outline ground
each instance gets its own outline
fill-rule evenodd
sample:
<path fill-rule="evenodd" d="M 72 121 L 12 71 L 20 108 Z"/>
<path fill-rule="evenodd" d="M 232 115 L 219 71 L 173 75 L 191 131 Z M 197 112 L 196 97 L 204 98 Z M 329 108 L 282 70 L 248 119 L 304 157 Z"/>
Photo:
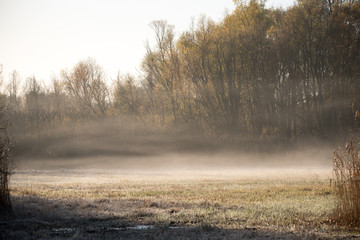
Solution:
<path fill-rule="evenodd" d="M 334 193 L 330 185 L 331 168 L 298 169 L 261 168 L 243 169 L 239 168 L 217 169 L 169 169 L 159 170 L 75 169 L 41 170 L 22 169 L 15 171 L 11 180 L 11 188 L 13 213 L 0 218 L 0 238 L 9 239 L 173 239 L 347 239 L 360 237 L 360 233 L 339 230 L 331 223 L 330 219 L 336 205 Z"/>

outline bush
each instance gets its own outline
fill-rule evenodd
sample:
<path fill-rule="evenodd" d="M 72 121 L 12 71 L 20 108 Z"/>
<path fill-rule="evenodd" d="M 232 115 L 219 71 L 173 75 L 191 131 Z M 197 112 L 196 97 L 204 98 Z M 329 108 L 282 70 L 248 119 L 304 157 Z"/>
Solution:
<path fill-rule="evenodd" d="M 351 228 L 355 227 L 359 227 L 360 221 L 360 139 L 357 140 L 353 140 L 346 144 L 345 148 L 340 148 L 334 152 L 334 157 L 333 162 L 334 168 L 333 170 L 335 177 L 336 184 L 335 184 L 337 200 L 337 206 L 335 214 L 335 220 L 337 224 L 345 226 Z"/>
<path fill-rule="evenodd" d="M 10 139 L 7 134 L 8 123 L 5 116 L 5 106 L 0 104 L 0 212 L 12 210 L 11 209 L 10 195 L 8 186 L 10 174 L 10 157 L 9 153 L 10 145 Z"/>

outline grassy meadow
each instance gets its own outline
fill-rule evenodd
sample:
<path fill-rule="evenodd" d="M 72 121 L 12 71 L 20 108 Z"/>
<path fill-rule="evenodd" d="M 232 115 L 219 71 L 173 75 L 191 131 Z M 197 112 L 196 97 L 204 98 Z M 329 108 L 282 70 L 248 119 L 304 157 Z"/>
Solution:
<path fill-rule="evenodd" d="M 248 238 L 310 239 L 317 238 L 351 238 L 359 235 L 353 232 L 343 232 L 336 230 L 329 220 L 336 206 L 333 190 L 330 186 L 331 169 L 279 169 L 275 168 L 263 169 L 232 169 L 218 170 L 182 170 L 166 169 L 155 171 L 133 170 L 19 170 L 12 176 L 11 187 L 12 201 L 15 214 L 12 220 L 2 222 L 2 227 L 6 227 L 6 235 L 7 239 L 27 237 L 31 238 L 90 239 L 104 238 L 108 239 L 131 238 L 159 239 L 176 238 L 180 239 L 195 238 L 227 239 Z"/>

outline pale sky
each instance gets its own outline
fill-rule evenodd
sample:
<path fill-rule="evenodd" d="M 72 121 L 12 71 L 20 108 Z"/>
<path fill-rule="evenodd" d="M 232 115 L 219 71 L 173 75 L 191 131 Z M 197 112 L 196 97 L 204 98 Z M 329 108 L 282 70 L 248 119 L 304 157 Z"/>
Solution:
<path fill-rule="evenodd" d="M 145 53 L 145 42 L 154 38 L 153 32 L 149 25 L 153 20 L 166 20 L 170 24 L 175 26 L 175 32 L 179 34 L 188 29 L 193 18 L 197 19 L 203 14 L 218 22 L 223 18 L 226 11 L 231 12 L 234 8 L 233 0 L 98 0 L 0 0 L 0 62 L 4 69 L 4 81 L 8 80 L 10 72 L 17 70 L 23 80 L 28 77 L 33 76 L 42 81 L 49 82 L 52 75 L 58 75 L 61 69 L 70 69 L 79 61 L 88 57 L 94 58 L 105 70 L 108 80 L 115 78 L 118 72 L 123 74 L 128 73 L 138 75 L 142 59 Z M 294 0 L 268 0 L 266 5 L 286 8 L 294 4 Z"/>

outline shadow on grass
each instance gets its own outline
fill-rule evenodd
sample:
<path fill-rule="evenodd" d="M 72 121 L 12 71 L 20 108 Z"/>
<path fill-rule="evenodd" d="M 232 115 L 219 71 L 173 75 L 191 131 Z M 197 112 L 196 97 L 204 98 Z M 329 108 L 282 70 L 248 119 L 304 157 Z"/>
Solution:
<path fill-rule="evenodd" d="M 129 208 L 136 208 L 144 204 L 144 202 L 136 199 L 130 200 L 114 200 L 102 199 L 92 200 L 90 201 L 71 199 L 50 200 L 33 196 L 25 196 L 21 197 L 12 197 L 13 213 L 0 216 L 0 239 L 47 239 L 51 238 L 62 239 L 315 239 L 320 237 L 312 233 L 303 233 L 285 232 L 262 228 L 248 228 L 244 226 L 237 229 L 232 229 L 220 228 L 203 222 L 185 226 L 179 225 L 174 222 L 167 222 L 156 220 L 156 214 L 140 212 L 133 213 L 127 212 Z M 329 239 L 335 239 L 332 235 Z M 327 237 L 321 237 L 321 239 L 327 239 Z M 152 217 L 155 220 L 149 221 Z"/>

